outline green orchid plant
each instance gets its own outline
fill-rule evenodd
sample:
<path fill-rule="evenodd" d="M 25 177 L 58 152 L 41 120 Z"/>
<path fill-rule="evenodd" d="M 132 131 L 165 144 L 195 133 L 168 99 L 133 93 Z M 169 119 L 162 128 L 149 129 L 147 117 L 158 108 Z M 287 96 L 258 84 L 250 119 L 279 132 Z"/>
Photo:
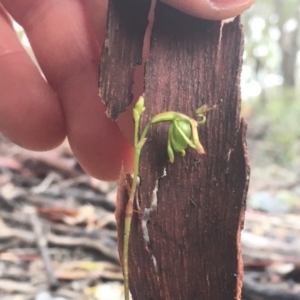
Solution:
<path fill-rule="evenodd" d="M 124 290 L 125 300 L 129 300 L 130 291 L 129 290 L 129 267 L 128 260 L 129 244 L 130 230 L 133 212 L 135 195 L 137 190 L 139 164 L 141 151 L 146 141 L 146 136 L 151 125 L 163 122 L 169 122 L 170 124 L 168 134 L 167 151 L 170 162 L 174 162 L 176 152 L 184 156 L 186 148 L 189 146 L 194 149 L 200 154 L 204 154 L 205 151 L 199 139 L 198 132 L 198 125 L 203 125 L 206 121 L 205 114 L 212 109 L 214 109 L 218 104 L 211 107 L 204 105 L 197 109 L 194 113 L 194 119 L 184 114 L 172 111 L 161 113 L 153 117 L 146 125 L 139 138 L 139 128 L 141 116 L 145 110 L 144 101 L 144 97 L 141 95 L 133 110 L 134 128 L 134 160 L 133 179 L 129 197 L 125 210 L 124 238 L 123 245 L 123 260 Z"/>

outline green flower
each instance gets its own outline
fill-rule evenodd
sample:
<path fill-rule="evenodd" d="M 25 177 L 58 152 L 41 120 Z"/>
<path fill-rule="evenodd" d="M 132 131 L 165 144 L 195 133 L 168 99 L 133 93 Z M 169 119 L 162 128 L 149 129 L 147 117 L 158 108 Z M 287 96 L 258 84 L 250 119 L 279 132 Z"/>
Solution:
<path fill-rule="evenodd" d="M 199 139 L 198 132 L 198 123 L 195 119 L 191 118 L 186 115 L 179 113 L 170 111 L 163 113 L 157 115 L 150 120 L 149 125 L 161 122 L 171 122 L 168 133 L 168 137 L 167 150 L 170 162 L 174 163 L 174 152 L 178 152 L 183 156 L 186 154 L 185 149 L 189 146 L 194 149 L 200 154 L 204 154 L 205 151 Z"/>
<path fill-rule="evenodd" d="M 165 122 L 169 122 L 170 124 L 168 134 L 167 151 L 169 158 L 170 162 L 174 163 L 174 152 L 177 152 L 184 156 L 186 152 L 186 148 L 189 146 L 194 149 L 200 154 L 204 154 L 205 151 L 199 139 L 198 132 L 198 125 L 203 125 L 206 121 L 205 113 L 212 109 L 216 108 L 218 104 L 211 107 L 204 105 L 197 109 L 194 113 L 194 119 L 184 114 L 172 111 L 161 113 L 153 117 L 147 124 L 144 129 L 140 138 L 140 141 L 142 141 L 142 146 L 146 140 L 146 135 L 151 125 L 156 123 Z M 141 95 L 133 110 L 134 119 L 136 124 L 138 124 L 141 114 L 145 111 L 144 102 L 144 97 Z"/>

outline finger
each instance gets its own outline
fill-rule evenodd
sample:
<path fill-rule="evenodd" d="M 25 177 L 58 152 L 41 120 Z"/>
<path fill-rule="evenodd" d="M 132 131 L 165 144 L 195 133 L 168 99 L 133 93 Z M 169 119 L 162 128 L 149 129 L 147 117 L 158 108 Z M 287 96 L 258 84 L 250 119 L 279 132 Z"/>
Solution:
<path fill-rule="evenodd" d="M 213 20 L 221 20 L 229 18 L 236 16 L 240 14 L 247 9 L 253 4 L 255 0 L 184 0 L 186 1 L 178 0 L 161 0 L 164 2 L 186 13 L 196 17 Z"/>
<path fill-rule="evenodd" d="M 8 15 L 5 11 L 2 5 L 1 4 L 0 2 L 0 15 L 12 28 L 12 24 L 10 19 Z"/>
<path fill-rule="evenodd" d="M 98 86 L 97 88 L 99 49 L 96 38 L 93 32 L 84 7 L 79 0 L 50 1 L 38 0 L 17 0 L 13 1 L 7 0 L 1 0 L 13 16 L 25 29 L 40 65 L 48 81 L 58 94 L 63 106 L 66 118 L 68 138 L 73 151 L 83 168 L 92 175 L 100 179 L 115 180 L 123 163 L 127 171 L 131 171 L 132 161 L 132 148 L 124 139 L 115 122 L 108 119 L 105 114 L 105 108 L 98 96 Z"/>
<path fill-rule="evenodd" d="M 16 143 L 26 148 L 33 150 L 46 150 L 54 147 L 61 143 L 65 136 L 65 130 L 62 111 L 55 94 L 49 86 L 41 76 L 29 57 L 25 52 L 18 40 L 5 12 L 0 5 L 0 34 L 1 38 L 0 55 L 0 130 L 3 134 Z"/>
<path fill-rule="evenodd" d="M 85 0 L 83 3 L 85 4 L 88 16 L 90 20 L 92 27 L 97 39 L 99 45 L 100 45 L 101 48 L 103 44 L 105 39 L 106 23 L 107 18 L 108 0 Z"/>

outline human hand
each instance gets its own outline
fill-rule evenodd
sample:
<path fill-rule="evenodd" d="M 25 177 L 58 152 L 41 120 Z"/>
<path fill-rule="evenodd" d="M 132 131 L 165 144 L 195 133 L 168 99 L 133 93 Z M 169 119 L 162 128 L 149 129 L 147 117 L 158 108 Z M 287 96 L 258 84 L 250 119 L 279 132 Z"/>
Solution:
<path fill-rule="evenodd" d="M 107 118 L 104 105 L 100 100 L 98 94 L 98 64 L 101 47 L 104 41 L 106 20 L 107 0 L 65 0 L 61 1 L 29 0 L 0 0 L 0 32 L 0 131 L 11 140 L 22 147 L 37 151 L 48 150 L 59 145 L 67 135 L 74 154 L 84 169 L 94 177 L 104 180 L 116 180 L 123 162 L 126 171 L 131 172 L 133 161 L 133 149 L 124 137 L 116 123 Z M 164 2 L 192 15 L 208 19 L 223 19 L 237 15 L 248 8 L 254 0 L 178 0 L 165 0 Z M 17 22 L 24 27 L 39 64 L 47 81 L 46 82 L 19 42 L 5 12 L 9 12 Z M 120 121 L 123 133 L 131 130 L 131 125 L 128 117 Z"/>

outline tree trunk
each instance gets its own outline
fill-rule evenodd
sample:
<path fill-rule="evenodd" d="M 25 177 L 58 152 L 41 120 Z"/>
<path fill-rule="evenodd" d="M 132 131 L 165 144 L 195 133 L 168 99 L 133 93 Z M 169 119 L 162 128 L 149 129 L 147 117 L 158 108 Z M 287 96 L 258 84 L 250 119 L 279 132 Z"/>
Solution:
<path fill-rule="evenodd" d="M 141 158 L 140 176 L 141 180 L 138 192 L 140 211 L 134 214 L 131 230 L 130 243 L 130 283 L 133 299 L 140 300 L 208 299 L 212 300 L 229 299 L 240 299 L 243 270 L 240 243 L 240 235 L 243 224 L 246 196 L 249 179 L 249 170 L 245 138 L 246 126 L 244 120 L 240 121 L 240 91 L 239 87 L 242 50 L 242 33 L 239 17 L 230 23 L 197 19 L 184 14 L 160 2 L 157 2 L 151 40 L 150 58 L 146 64 L 145 75 L 145 103 L 146 109 L 142 121 L 143 125 L 157 113 L 173 110 L 192 116 L 194 110 L 203 104 L 214 105 L 222 99 L 220 107 L 208 113 L 208 122 L 199 129 L 200 139 L 207 153 L 201 156 L 190 148 L 184 158 L 177 154 L 173 165 L 167 161 L 167 125 L 154 125 L 150 131 Z M 117 219 L 119 239 L 119 252 L 121 257 L 124 228 L 124 211 L 131 182 L 128 176 L 121 175 L 116 215 Z M 115 54 L 119 60 L 128 49 L 122 45 L 109 43 L 110 38 L 116 40 L 117 31 L 108 27 L 106 44 L 123 50 Z M 126 0 L 110 0 L 109 18 L 112 12 L 118 14 L 117 7 Z M 102 55 L 101 61 L 107 60 L 110 52 L 106 47 Z M 132 67 L 127 65 L 127 76 L 132 76 Z M 147 226 L 143 226 L 143 218 L 147 214 Z M 101 87 L 114 78 L 106 78 L 107 82 L 101 82 Z M 110 107 L 117 107 L 119 104 L 109 103 Z M 125 87 L 118 87 L 121 94 Z M 116 19 L 123 18 L 120 13 Z M 109 93 L 105 100 L 109 102 Z M 134 12 L 139 15 L 137 8 Z M 124 69 L 119 71 L 125 73 Z"/>
<path fill-rule="evenodd" d="M 290 87 L 294 87 L 296 83 L 297 58 L 298 48 L 299 25 L 300 17 L 300 1 L 289 4 L 294 6 L 294 16 L 284 14 L 284 8 L 285 2 L 281 0 L 275 0 L 275 10 L 279 17 L 278 25 L 280 32 L 279 46 L 281 50 L 282 55 L 281 60 L 281 73 L 283 77 L 284 85 Z M 291 29 L 287 27 L 288 22 L 292 20 L 293 18 L 296 23 L 295 28 Z"/>

